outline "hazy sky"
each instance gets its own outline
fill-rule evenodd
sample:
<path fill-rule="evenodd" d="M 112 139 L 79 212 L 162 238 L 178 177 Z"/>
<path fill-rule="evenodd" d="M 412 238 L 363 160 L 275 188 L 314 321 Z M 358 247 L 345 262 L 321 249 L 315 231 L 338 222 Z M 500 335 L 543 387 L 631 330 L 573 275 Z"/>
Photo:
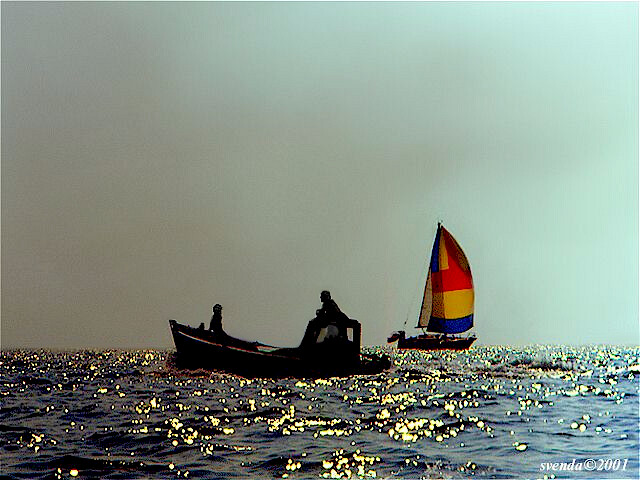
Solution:
<path fill-rule="evenodd" d="M 226 330 L 233 335 L 283 346 L 296 346 L 319 305 L 319 291 L 328 288 L 345 313 L 362 321 L 364 344 L 382 344 L 391 331 L 415 325 L 426 268 L 438 219 L 452 232 L 469 256 L 476 289 L 476 332 L 482 344 L 574 343 L 638 343 L 638 3 L 624 3 L 84 3 L 2 3 L 2 347 L 98 348 L 173 347 L 167 320 L 173 318 L 194 325 L 209 321 L 212 303 L 223 303 Z"/>

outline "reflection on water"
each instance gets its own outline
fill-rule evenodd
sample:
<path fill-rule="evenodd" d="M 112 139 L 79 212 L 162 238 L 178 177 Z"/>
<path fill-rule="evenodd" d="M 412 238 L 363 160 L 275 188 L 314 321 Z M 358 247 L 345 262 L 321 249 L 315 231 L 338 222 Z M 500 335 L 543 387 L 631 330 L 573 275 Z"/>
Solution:
<path fill-rule="evenodd" d="M 411 478 L 638 478 L 638 378 L 640 374 L 640 348 L 602 347 L 476 347 L 468 352 L 387 351 L 395 361 L 392 369 L 377 376 L 319 379 L 250 380 L 206 371 L 178 371 L 173 365 L 173 353 L 162 351 L 82 351 L 78 352 L 4 351 L 0 355 L 0 465 L 7 478 Z M 589 459 L 626 459 L 625 469 L 592 471 L 543 471 L 541 464 Z"/>

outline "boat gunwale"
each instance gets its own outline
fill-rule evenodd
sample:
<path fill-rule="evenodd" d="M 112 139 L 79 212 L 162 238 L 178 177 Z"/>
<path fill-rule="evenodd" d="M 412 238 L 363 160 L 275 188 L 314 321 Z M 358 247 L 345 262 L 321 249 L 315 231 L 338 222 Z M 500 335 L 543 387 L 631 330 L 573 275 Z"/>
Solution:
<path fill-rule="evenodd" d="M 239 351 L 239 352 L 255 354 L 264 356 L 275 357 L 283 359 L 292 360 L 299 360 L 299 357 L 294 357 L 281 355 L 274 353 L 257 350 L 252 350 L 236 347 L 229 345 L 225 345 L 207 340 L 199 337 L 193 336 L 179 329 L 174 332 L 190 339 L 221 348 L 222 349 L 227 349 Z M 191 327 L 185 326 L 188 328 L 193 328 Z M 257 344 L 256 347 L 260 347 Z M 274 347 L 268 347 L 271 348 L 276 348 Z"/>

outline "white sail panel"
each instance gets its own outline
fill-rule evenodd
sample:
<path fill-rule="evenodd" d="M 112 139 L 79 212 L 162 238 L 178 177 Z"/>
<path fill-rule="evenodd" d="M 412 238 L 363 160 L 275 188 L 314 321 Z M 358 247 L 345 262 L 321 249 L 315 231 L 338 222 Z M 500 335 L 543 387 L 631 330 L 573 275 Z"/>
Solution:
<path fill-rule="evenodd" d="M 431 316 L 432 310 L 432 301 L 433 297 L 432 290 L 431 273 L 431 269 L 429 268 L 426 281 L 424 295 L 420 313 L 417 327 L 426 328 L 429 322 Z"/>

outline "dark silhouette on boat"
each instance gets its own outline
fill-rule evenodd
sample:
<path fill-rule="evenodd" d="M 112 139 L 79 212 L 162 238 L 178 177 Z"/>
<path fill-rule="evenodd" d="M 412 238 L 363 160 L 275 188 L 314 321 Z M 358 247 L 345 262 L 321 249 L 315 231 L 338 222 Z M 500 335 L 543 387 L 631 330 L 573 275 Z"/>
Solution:
<path fill-rule="evenodd" d="M 214 329 L 195 328 L 181 324 L 174 320 L 169 321 L 177 352 L 176 361 L 178 368 L 202 368 L 227 372 L 250 378 L 321 377 L 377 374 L 390 367 L 391 362 L 386 355 L 379 356 L 361 353 L 361 324 L 356 320 L 350 319 L 339 310 L 326 291 L 322 293 L 323 308 L 318 310 L 316 318 L 310 321 L 300 346 L 291 348 L 278 348 L 258 342 L 250 342 L 232 337 L 222 331 L 221 326 Z M 213 325 L 218 325 L 218 319 L 214 320 Z"/>

